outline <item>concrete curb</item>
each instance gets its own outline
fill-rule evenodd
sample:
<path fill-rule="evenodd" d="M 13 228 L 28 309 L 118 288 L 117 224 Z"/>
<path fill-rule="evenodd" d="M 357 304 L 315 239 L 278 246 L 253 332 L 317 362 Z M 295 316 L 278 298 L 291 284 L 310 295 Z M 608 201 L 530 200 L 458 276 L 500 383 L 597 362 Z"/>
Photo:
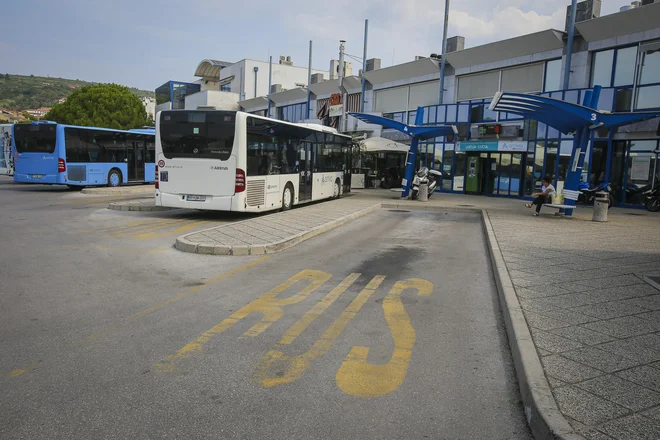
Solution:
<path fill-rule="evenodd" d="M 105 195 L 137 195 L 135 196 L 143 195 L 151 197 L 155 195 L 155 190 L 153 186 L 146 185 L 142 186 L 136 186 L 108 188 L 109 187 L 93 188 L 83 188 L 80 192 L 84 194 Z M 143 191 L 138 191 L 137 189 L 141 189 Z"/>
<path fill-rule="evenodd" d="M 381 204 L 377 203 L 373 205 L 327 223 L 311 230 L 302 232 L 279 241 L 267 244 L 259 245 L 229 246 L 194 243 L 186 239 L 189 234 L 177 238 L 175 244 L 175 248 L 184 252 L 212 255 L 231 255 L 236 256 L 255 255 L 272 254 L 292 247 L 302 242 L 329 231 L 356 219 L 364 216 L 380 208 Z M 195 233 L 204 232 L 204 230 L 195 232 Z M 208 230 L 216 228 L 209 228 Z"/>
<path fill-rule="evenodd" d="M 135 211 L 142 212 L 163 211 L 167 211 L 172 210 L 177 208 L 164 207 L 160 206 L 155 206 L 147 205 L 149 206 L 139 205 L 133 205 L 123 204 L 123 202 L 113 202 L 108 205 L 108 209 L 112 210 L 121 211 Z"/>
<path fill-rule="evenodd" d="M 583 436 L 577 434 L 559 410 L 547 380 L 530 332 L 507 269 L 487 212 L 482 209 L 482 223 L 486 237 L 501 307 L 506 328 L 511 352 L 517 376 L 521 397 L 524 407 L 525 416 L 533 437 L 537 440 L 586 440 Z"/>

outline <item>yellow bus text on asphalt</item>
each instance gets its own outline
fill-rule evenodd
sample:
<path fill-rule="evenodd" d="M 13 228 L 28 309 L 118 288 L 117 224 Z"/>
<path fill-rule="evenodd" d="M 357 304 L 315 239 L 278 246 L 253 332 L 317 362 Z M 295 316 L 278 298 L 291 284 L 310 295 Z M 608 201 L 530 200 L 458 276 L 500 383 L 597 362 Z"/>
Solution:
<path fill-rule="evenodd" d="M 401 300 L 401 294 L 407 290 L 416 290 L 418 296 L 429 296 L 433 289 L 433 283 L 422 279 L 413 278 L 396 282 L 382 302 L 384 316 L 392 336 L 394 347 L 390 360 L 385 365 L 374 365 L 367 362 L 369 347 L 354 346 L 336 373 L 336 384 L 344 393 L 357 397 L 369 398 L 382 396 L 397 390 L 405 379 L 416 341 L 416 333 Z M 278 343 L 264 355 L 254 374 L 254 380 L 263 387 L 270 388 L 294 382 L 300 378 L 313 362 L 326 354 L 351 321 L 373 295 L 386 277 L 381 275 L 373 277 L 308 351 L 298 356 L 286 356 L 282 350 L 293 342 L 344 293 L 350 288 L 362 274 L 353 272 L 318 302 L 285 332 Z M 174 371 L 176 362 L 187 358 L 200 351 L 209 340 L 253 313 L 262 314 L 262 319 L 245 332 L 244 336 L 254 337 L 260 335 L 283 316 L 282 307 L 301 302 L 331 279 L 331 274 L 314 270 L 303 270 L 239 310 L 154 367 L 154 372 L 163 373 Z M 301 282 L 308 283 L 299 292 L 284 298 L 277 297 Z"/>
<path fill-rule="evenodd" d="M 297 303 L 305 299 L 330 279 L 331 275 L 325 272 L 313 270 L 304 270 L 289 279 L 237 311 L 217 325 L 207 331 L 172 355 L 168 356 L 165 360 L 154 367 L 155 371 L 162 373 L 175 370 L 175 362 L 188 357 L 202 350 L 203 345 L 215 336 L 225 331 L 241 320 L 254 313 L 261 313 L 264 317 L 251 328 L 245 332 L 245 336 L 257 336 L 282 317 L 283 311 L 281 307 Z M 310 283 L 299 292 L 289 297 L 277 298 L 278 295 L 293 287 L 297 282 L 306 282 Z"/>
<path fill-rule="evenodd" d="M 400 386 L 405 378 L 416 341 L 416 332 L 404 307 L 400 297 L 404 290 L 415 289 L 419 296 L 430 296 L 434 285 L 428 281 L 420 279 L 409 279 L 396 283 L 382 302 L 382 308 L 394 342 L 394 348 L 390 361 L 383 365 L 375 365 L 367 363 L 367 358 L 369 351 L 369 347 L 354 346 L 338 370 L 336 376 L 336 382 L 338 386 L 344 393 L 358 397 L 378 397 L 392 392 Z"/>

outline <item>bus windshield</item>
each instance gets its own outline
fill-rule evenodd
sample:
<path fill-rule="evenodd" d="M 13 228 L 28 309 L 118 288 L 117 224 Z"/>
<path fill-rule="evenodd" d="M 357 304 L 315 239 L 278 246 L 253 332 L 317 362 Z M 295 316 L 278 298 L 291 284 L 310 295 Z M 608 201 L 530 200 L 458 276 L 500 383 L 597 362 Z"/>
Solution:
<path fill-rule="evenodd" d="M 160 127 L 160 139 L 164 156 L 168 159 L 177 158 L 200 158 L 226 160 L 231 156 L 234 142 L 235 126 L 235 112 L 211 111 L 178 111 L 161 114 Z"/>
<path fill-rule="evenodd" d="M 53 124 L 16 124 L 14 127 L 14 144 L 18 153 L 30 152 L 47 153 L 54 153 L 56 145 L 56 126 Z"/>

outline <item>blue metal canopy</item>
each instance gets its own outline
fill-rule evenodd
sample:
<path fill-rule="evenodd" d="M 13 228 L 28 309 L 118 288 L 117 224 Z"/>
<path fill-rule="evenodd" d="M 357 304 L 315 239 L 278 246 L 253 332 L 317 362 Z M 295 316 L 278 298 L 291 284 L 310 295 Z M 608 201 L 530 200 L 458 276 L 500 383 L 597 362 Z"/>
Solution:
<path fill-rule="evenodd" d="M 458 134 L 457 128 L 453 125 L 433 126 L 427 126 L 409 125 L 380 116 L 363 113 L 349 112 L 350 115 L 366 123 L 381 125 L 384 128 L 391 128 L 407 134 L 412 137 L 415 137 L 419 140 L 425 140 L 441 136 L 454 135 Z"/>
<path fill-rule="evenodd" d="M 348 114 L 362 121 L 367 123 L 380 125 L 384 128 L 389 128 L 397 130 L 410 136 L 411 141 L 406 163 L 405 177 L 402 181 L 403 186 L 402 197 L 404 198 L 408 197 L 411 188 L 418 149 L 418 144 L 420 140 L 430 139 L 442 136 L 457 135 L 459 130 L 454 126 L 422 126 L 424 118 L 424 107 L 418 107 L 416 114 L 415 125 L 409 125 L 379 116 L 364 113 L 350 112 Z"/>
<path fill-rule="evenodd" d="M 500 92 L 494 98 L 489 108 L 494 111 L 518 114 L 526 118 L 537 120 L 560 131 L 565 134 L 574 133 L 579 129 L 587 127 L 593 129 L 601 127 L 612 128 L 660 117 L 660 112 L 637 112 L 615 113 L 606 112 L 560 100 L 534 95 Z"/>

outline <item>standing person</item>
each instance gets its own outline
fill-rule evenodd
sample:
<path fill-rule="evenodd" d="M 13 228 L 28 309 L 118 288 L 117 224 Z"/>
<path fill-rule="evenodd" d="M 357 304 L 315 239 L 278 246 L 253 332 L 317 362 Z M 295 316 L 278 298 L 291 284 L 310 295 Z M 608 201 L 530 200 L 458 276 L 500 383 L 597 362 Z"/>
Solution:
<path fill-rule="evenodd" d="M 533 197 L 536 197 L 534 201 L 525 205 L 527 208 L 531 208 L 534 205 L 536 205 L 536 211 L 532 214 L 537 217 L 543 204 L 550 200 L 551 196 L 555 194 L 555 188 L 551 183 L 551 179 L 549 176 L 545 176 L 542 181 L 541 192 L 532 194 Z"/>

